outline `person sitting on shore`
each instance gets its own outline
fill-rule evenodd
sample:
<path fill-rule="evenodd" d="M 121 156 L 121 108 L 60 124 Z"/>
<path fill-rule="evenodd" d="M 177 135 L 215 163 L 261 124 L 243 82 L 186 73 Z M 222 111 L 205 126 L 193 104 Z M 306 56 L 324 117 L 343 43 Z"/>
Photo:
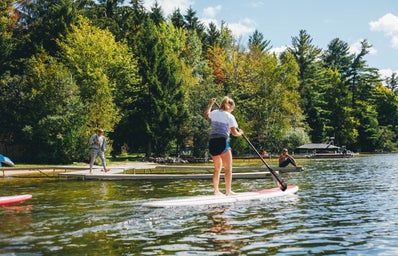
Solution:
<path fill-rule="evenodd" d="M 289 154 L 287 149 L 285 147 L 279 157 L 279 167 L 285 167 L 289 164 L 291 164 L 297 168 L 301 167 L 297 164 L 297 163 L 295 159 Z"/>

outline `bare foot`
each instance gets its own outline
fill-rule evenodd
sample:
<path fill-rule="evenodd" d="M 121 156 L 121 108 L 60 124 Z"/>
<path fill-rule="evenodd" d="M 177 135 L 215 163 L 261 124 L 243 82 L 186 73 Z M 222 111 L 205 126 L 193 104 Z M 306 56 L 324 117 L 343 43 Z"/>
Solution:
<path fill-rule="evenodd" d="M 215 190 L 214 195 L 219 196 L 223 196 L 224 194 L 218 191 L 216 191 Z"/>
<path fill-rule="evenodd" d="M 109 172 L 111 170 L 109 169 L 105 169 L 105 173 Z"/>
<path fill-rule="evenodd" d="M 238 194 L 232 191 L 231 190 L 228 194 L 227 192 L 227 196 L 231 196 L 236 195 Z"/>

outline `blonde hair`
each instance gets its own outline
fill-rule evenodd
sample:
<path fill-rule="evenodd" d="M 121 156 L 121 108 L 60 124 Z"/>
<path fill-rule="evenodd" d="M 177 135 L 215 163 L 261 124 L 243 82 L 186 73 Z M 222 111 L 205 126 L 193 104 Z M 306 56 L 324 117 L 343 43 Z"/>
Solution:
<path fill-rule="evenodd" d="M 227 96 L 225 96 L 222 101 L 220 106 L 220 110 L 221 109 L 225 111 L 230 109 L 230 107 L 235 105 L 234 100 L 233 100 Z"/>

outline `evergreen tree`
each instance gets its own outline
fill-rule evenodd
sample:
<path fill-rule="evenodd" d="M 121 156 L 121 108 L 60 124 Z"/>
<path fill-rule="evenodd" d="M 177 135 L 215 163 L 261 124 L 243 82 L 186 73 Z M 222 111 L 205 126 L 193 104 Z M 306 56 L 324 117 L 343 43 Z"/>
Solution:
<path fill-rule="evenodd" d="M 347 83 L 337 69 L 326 69 L 323 75 L 323 79 L 326 85 L 325 90 L 325 99 L 327 103 L 325 110 L 327 114 L 326 130 L 328 137 L 333 137 L 336 144 L 340 146 L 347 146 L 353 150 L 358 138 L 358 129 L 357 131 L 358 120 L 353 118 L 354 110 L 351 106 L 351 94 L 347 85 Z"/>
<path fill-rule="evenodd" d="M 56 40 L 61 37 L 66 35 L 71 24 L 72 24 L 76 21 L 79 10 L 76 8 L 80 5 L 71 0 L 56 0 L 52 1 L 44 0 L 37 0 L 37 4 L 31 4 L 26 6 L 27 12 L 32 14 L 26 17 L 27 23 L 26 27 L 27 31 L 26 38 L 21 38 L 21 45 L 20 52 L 22 57 L 29 57 L 44 48 L 50 55 L 54 56 L 59 49 Z"/>
<path fill-rule="evenodd" d="M 183 28 L 185 24 L 184 20 L 184 16 L 181 13 L 180 9 L 178 7 L 172 14 L 170 18 L 171 21 L 173 25 L 177 28 Z"/>
<path fill-rule="evenodd" d="M 195 31 L 201 39 L 202 41 L 204 36 L 204 31 L 205 29 L 203 24 L 201 23 L 200 22 L 198 17 L 196 16 L 196 12 L 190 7 L 187 11 L 186 15 L 184 15 L 185 21 L 185 28 L 189 31 Z"/>
<path fill-rule="evenodd" d="M 270 40 L 264 40 L 264 35 L 260 32 L 257 30 L 255 30 L 253 34 L 250 36 L 248 41 L 249 43 L 249 49 L 252 50 L 256 49 L 262 52 L 265 51 L 269 51 L 271 48 L 270 44 Z"/>
<path fill-rule="evenodd" d="M 131 121 L 134 118 L 137 124 L 134 128 L 135 132 L 142 135 L 130 142 L 143 147 L 148 157 L 154 153 L 157 155 L 165 154 L 170 152 L 172 144 L 176 142 L 178 134 L 186 120 L 187 114 L 185 107 L 184 79 L 183 65 L 179 58 L 184 50 L 185 42 L 184 34 L 182 30 L 174 28 L 171 23 L 162 23 L 157 27 L 151 19 L 145 19 L 143 26 L 142 36 L 138 44 L 137 51 L 140 74 L 142 78 L 142 84 L 145 88 L 141 94 L 136 106 L 136 110 L 132 115 Z"/>
<path fill-rule="evenodd" d="M 351 149 L 356 142 L 358 137 L 358 132 L 356 128 L 357 122 L 352 118 L 353 114 L 353 109 L 351 103 L 352 94 L 349 89 L 349 82 L 348 80 L 349 72 L 353 59 L 353 55 L 349 53 L 349 45 L 337 38 L 331 41 L 323 54 L 324 67 L 326 71 L 323 76 L 326 86 L 325 100 L 328 102 L 325 108 L 328 115 L 328 121 L 326 125 L 326 129 L 328 137 L 334 137 L 337 145 L 348 145 Z"/>
<path fill-rule="evenodd" d="M 210 21 L 208 29 L 206 31 L 204 38 L 204 45 L 206 49 L 216 46 L 220 44 L 221 35 L 215 23 L 211 22 Z"/>
<path fill-rule="evenodd" d="M 354 58 L 349 71 L 349 75 L 348 79 L 352 96 L 352 107 L 354 110 L 354 118 L 359 121 L 357 129 L 359 133 L 358 141 L 357 145 L 359 150 L 372 151 L 375 149 L 379 132 L 379 126 L 377 118 L 377 113 L 375 109 L 375 89 L 380 80 L 376 69 L 368 67 L 364 57 L 369 53 L 369 49 L 372 47 L 366 39 L 361 42 L 361 50 Z"/>
<path fill-rule="evenodd" d="M 150 18 L 153 20 L 156 25 L 159 25 L 166 20 L 164 18 L 163 12 L 160 5 L 159 5 L 157 1 L 156 1 L 153 7 L 151 7 L 151 11 L 152 11 L 150 14 Z"/>
<path fill-rule="evenodd" d="M 307 116 L 306 121 L 311 129 L 310 135 L 313 142 L 322 142 L 326 135 L 326 119 L 327 113 L 324 112 L 326 104 L 324 97 L 325 92 L 324 83 L 320 78 L 323 72 L 322 65 L 320 61 L 321 50 L 312 44 L 312 39 L 308 33 L 304 30 L 300 30 L 298 37 L 292 37 L 292 48 L 288 48 L 289 52 L 293 54 L 299 66 L 299 72 L 298 76 L 300 81 L 299 90 L 301 97 L 301 106 Z"/>
<path fill-rule="evenodd" d="M 327 48 L 323 55 L 324 66 L 330 69 L 338 71 L 342 77 L 343 81 L 347 78 L 351 64 L 353 60 L 353 55 L 349 51 L 350 47 L 347 43 L 337 38 L 335 38 L 329 43 Z"/>
<path fill-rule="evenodd" d="M 393 72 L 391 76 L 386 78 L 385 80 L 387 88 L 388 88 L 392 91 L 397 95 L 398 95 L 398 78 L 397 73 Z"/>
<path fill-rule="evenodd" d="M 235 41 L 233 37 L 231 29 L 228 28 L 224 21 L 221 22 L 220 34 L 221 38 L 220 39 L 220 44 L 219 46 L 223 48 L 226 52 L 232 53 L 235 47 Z"/>

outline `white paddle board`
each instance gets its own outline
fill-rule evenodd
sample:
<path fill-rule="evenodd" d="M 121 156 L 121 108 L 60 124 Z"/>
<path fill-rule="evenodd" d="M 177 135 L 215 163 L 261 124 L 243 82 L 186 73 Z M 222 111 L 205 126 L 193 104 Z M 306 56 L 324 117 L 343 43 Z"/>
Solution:
<path fill-rule="evenodd" d="M 282 191 L 278 188 L 274 188 L 256 191 L 250 192 L 238 193 L 235 195 L 228 196 L 222 195 L 195 196 L 190 197 L 178 198 L 166 200 L 150 201 L 143 203 L 143 206 L 148 207 L 167 207 L 190 206 L 211 205 L 224 204 L 228 204 L 241 201 L 256 200 L 262 200 L 277 197 L 285 196 L 294 194 L 299 190 L 298 186 L 288 186 L 286 190 Z"/>
<path fill-rule="evenodd" d="M 12 204 L 22 202 L 28 200 L 32 198 L 32 195 L 30 194 L 26 194 L 24 195 L 6 196 L 0 197 L 0 207 L 1 205 L 5 205 Z"/>

